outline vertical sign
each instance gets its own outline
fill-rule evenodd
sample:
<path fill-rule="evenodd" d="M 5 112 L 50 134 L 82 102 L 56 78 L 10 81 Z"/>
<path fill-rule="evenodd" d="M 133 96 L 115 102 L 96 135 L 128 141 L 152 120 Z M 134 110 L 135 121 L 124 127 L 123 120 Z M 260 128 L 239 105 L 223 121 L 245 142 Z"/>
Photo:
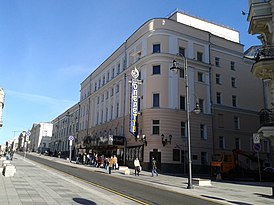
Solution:
<path fill-rule="evenodd" d="M 131 71 L 132 80 L 129 82 L 131 83 L 130 88 L 130 112 L 129 127 L 129 131 L 136 139 L 138 132 L 137 125 L 138 107 L 138 82 L 139 72 L 136 68 Z"/>

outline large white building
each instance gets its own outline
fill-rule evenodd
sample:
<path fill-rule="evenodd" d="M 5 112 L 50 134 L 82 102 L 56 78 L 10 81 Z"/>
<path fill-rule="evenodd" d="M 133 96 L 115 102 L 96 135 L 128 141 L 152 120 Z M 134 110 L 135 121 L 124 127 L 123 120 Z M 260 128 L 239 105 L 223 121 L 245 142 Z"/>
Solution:
<path fill-rule="evenodd" d="M 243 58 L 243 45 L 239 43 L 239 33 L 232 29 L 222 26 L 179 12 L 175 12 L 168 18 L 158 18 L 149 20 L 140 27 L 112 54 L 81 83 L 81 93 L 79 105 L 79 127 L 77 148 L 79 152 L 93 152 L 106 155 L 116 154 L 121 164 L 132 165 L 134 158 L 138 156 L 144 169 L 149 169 L 152 156 L 156 158 L 160 169 L 166 172 L 184 172 L 188 162 L 187 157 L 186 96 L 186 83 L 183 73 L 175 73 L 169 70 L 174 59 L 183 67 L 186 57 L 188 62 L 190 110 L 194 109 L 196 102 L 200 107 L 202 112 L 198 115 L 191 113 L 190 118 L 192 161 L 194 172 L 208 172 L 210 160 L 213 153 L 230 153 L 234 149 L 242 149 L 253 153 L 252 136 L 259 126 L 258 112 L 264 106 L 263 85 L 261 80 L 255 78 L 250 71 L 253 62 Z M 129 114 L 131 110 L 130 103 L 132 72 L 136 67 L 139 72 L 138 96 L 135 100 L 138 105 L 137 130 L 136 129 L 137 139 L 129 131 L 132 121 Z M 266 147 L 261 154 L 268 161 L 269 151 Z M 185 57 L 178 57 L 178 53 Z M 267 147 L 270 142 L 266 140 Z"/>
<path fill-rule="evenodd" d="M 42 153 L 49 150 L 50 148 L 51 138 L 52 136 L 53 124 L 49 122 L 44 122 L 42 123 L 34 123 L 30 131 L 31 133 L 29 137 L 30 138 L 25 141 L 28 143 L 28 150 L 31 151 Z"/>

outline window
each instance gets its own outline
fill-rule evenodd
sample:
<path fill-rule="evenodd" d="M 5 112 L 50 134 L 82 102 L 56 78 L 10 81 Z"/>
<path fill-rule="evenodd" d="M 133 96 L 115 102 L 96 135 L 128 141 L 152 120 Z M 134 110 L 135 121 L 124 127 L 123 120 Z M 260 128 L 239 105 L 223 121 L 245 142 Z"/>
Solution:
<path fill-rule="evenodd" d="M 112 68 L 112 80 L 114 78 L 115 72 L 115 68 Z"/>
<path fill-rule="evenodd" d="M 111 96 L 113 96 L 114 92 L 114 88 L 111 88 Z"/>
<path fill-rule="evenodd" d="M 105 83 L 105 76 L 103 76 L 102 85 L 106 84 Z"/>
<path fill-rule="evenodd" d="M 180 161 L 180 149 L 173 149 L 173 161 Z"/>
<path fill-rule="evenodd" d="M 99 104 L 100 100 L 99 96 L 98 98 L 97 96 L 97 104 Z"/>
<path fill-rule="evenodd" d="M 95 81 L 94 91 L 98 90 L 97 89 L 97 83 Z"/>
<path fill-rule="evenodd" d="M 232 106 L 235 107 L 237 106 L 237 97 L 234 95 L 232 95 Z"/>
<path fill-rule="evenodd" d="M 153 94 L 153 107 L 159 107 L 159 102 L 160 98 L 159 97 L 159 93 L 155 93 L 157 94 Z"/>
<path fill-rule="evenodd" d="M 265 140 L 264 140 L 262 144 L 263 146 L 262 147 L 263 149 L 262 150 L 267 153 L 271 152 L 270 151 L 270 147 L 269 149 L 270 145 L 269 142 Z"/>
<path fill-rule="evenodd" d="M 106 91 L 106 98 L 107 100 L 109 96 L 109 92 L 107 91 Z"/>
<path fill-rule="evenodd" d="M 217 104 L 221 104 L 221 94 L 222 93 L 218 92 L 216 94 L 216 100 Z"/>
<path fill-rule="evenodd" d="M 204 82 L 203 75 L 203 73 L 202 72 L 198 72 L 198 81 L 200 82 Z"/>
<path fill-rule="evenodd" d="M 120 117 L 119 116 L 119 103 L 117 103 L 116 106 L 116 118 Z"/>
<path fill-rule="evenodd" d="M 240 129 L 240 121 L 239 117 L 234 117 L 234 128 L 236 129 Z"/>
<path fill-rule="evenodd" d="M 119 84 L 117 84 L 116 87 L 116 93 L 120 92 L 119 91 Z"/>
<path fill-rule="evenodd" d="M 220 74 L 216 74 L 216 84 L 220 84 L 219 85 L 221 84 L 221 78 Z"/>
<path fill-rule="evenodd" d="M 160 74 L 160 65 L 154 65 L 153 68 L 153 75 Z"/>
<path fill-rule="evenodd" d="M 107 79 L 106 79 L 108 83 L 109 79 L 109 72 L 107 72 Z"/>
<path fill-rule="evenodd" d="M 113 118 L 113 105 L 111 105 L 110 116 L 110 120 L 114 119 Z"/>
<path fill-rule="evenodd" d="M 207 165 L 208 163 L 208 157 L 207 152 L 201 152 L 201 165 Z"/>
<path fill-rule="evenodd" d="M 216 67 L 220 67 L 220 58 L 216 57 L 215 58 L 215 65 Z"/>
<path fill-rule="evenodd" d="M 240 143 L 240 139 L 239 138 L 235 138 L 235 148 L 237 149 L 241 149 Z"/>
<path fill-rule="evenodd" d="M 201 139 L 206 140 L 207 138 L 207 133 L 206 126 L 204 124 L 200 124 L 200 135 Z"/>
<path fill-rule="evenodd" d="M 120 62 L 117 66 L 117 76 L 120 72 Z"/>
<path fill-rule="evenodd" d="M 183 47 L 179 47 L 179 55 L 184 56 L 185 56 L 185 48 Z"/>
<path fill-rule="evenodd" d="M 218 127 L 220 128 L 224 128 L 224 115 L 222 114 L 218 114 Z"/>
<path fill-rule="evenodd" d="M 224 149 L 225 147 L 225 140 L 223 136 L 219 136 L 219 147 L 220 149 Z"/>
<path fill-rule="evenodd" d="M 179 74 L 180 78 L 184 78 L 185 76 L 184 72 L 185 73 L 184 71 L 186 70 L 183 69 L 179 69 Z"/>
<path fill-rule="evenodd" d="M 160 131 L 159 133 L 159 120 L 153 120 L 153 123 L 152 127 L 153 125 L 152 130 L 152 134 L 157 135 L 159 135 Z"/>
<path fill-rule="evenodd" d="M 201 62 L 203 61 L 203 53 L 201 52 L 197 52 L 197 60 Z"/>
<path fill-rule="evenodd" d="M 199 99 L 198 102 L 201 114 L 202 113 L 204 113 L 204 100 L 203 99 Z"/>
<path fill-rule="evenodd" d="M 186 130 L 186 122 L 181 122 L 181 137 L 187 137 Z"/>
<path fill-rule="evenodd" d="M 105 121 L 108 121 L 108 108 L 106 108 L 105 117 Z"/>
<path fill-rule="evenodd" d="M 231 70 L 235 71 L 235 62 L 232 61 L 231 60 L 230 65 Z"/>
<path fill-rule="evenodd" d="M 104 102 L 104 94 L 102 94 L 101 97 L 101 102 Z"/>
<path fill-rule="evenodd" d="M 231 86 L 234 88 L 236 88 L 236 80 L 233 76 L 231 79 Z"/>
<path fill-rule="evenodd" d="M 180 110 L 186 110 L 186 100 L 185 96 L 180 96 Z"/>
<path fill-rule="evenodd" d="M 161 52 L 160 48 L 160 44 L 153 44 L 153 53 L 160 53 Z"/>

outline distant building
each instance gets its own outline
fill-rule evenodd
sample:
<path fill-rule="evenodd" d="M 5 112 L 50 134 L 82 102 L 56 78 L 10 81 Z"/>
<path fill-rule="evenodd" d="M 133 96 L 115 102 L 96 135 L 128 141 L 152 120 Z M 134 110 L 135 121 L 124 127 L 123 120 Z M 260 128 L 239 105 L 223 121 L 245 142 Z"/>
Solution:
<path fill-rule="evenodd" d="M 33 125 L 30 131 L 31 133 L 28 140 L 27 138 L 26 140 L 28 144 L 28 150 L 31 151 L 42 153 L 46 150 L 48 151 L 50 147 L 53 126 L 52 123 L 46 122 L 42 123 L 34 124 Z"/>
<path fill-rule="evenodd" d="M 4 105 L 4 97 L 5 95 L 3 90 L 0 86 L 0 127 L 4 126 L 3 125 L 2 117 Z"/>

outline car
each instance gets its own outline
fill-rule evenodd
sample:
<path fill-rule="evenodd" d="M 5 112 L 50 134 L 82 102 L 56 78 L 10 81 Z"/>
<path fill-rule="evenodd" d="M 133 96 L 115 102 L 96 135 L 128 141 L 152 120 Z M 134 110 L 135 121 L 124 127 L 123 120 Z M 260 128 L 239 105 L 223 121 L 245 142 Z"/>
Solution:
<path fill-rule="evenodd" d="M 262 172 L 262 179 L 265 181 L 274 182 L 274 168 L 272 167 L 265 167 Z"/>

